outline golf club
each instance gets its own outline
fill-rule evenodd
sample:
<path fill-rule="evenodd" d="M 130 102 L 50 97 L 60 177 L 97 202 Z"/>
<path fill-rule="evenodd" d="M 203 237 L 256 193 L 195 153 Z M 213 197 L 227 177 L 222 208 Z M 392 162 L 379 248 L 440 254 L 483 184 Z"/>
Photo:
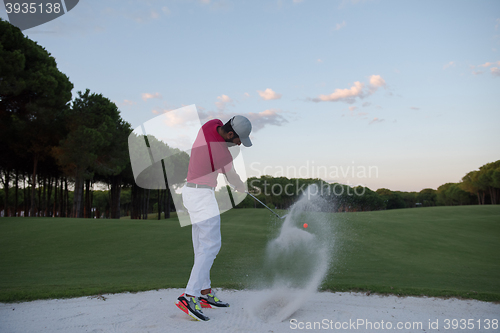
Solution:
<path fill-rule="evenodd" d="M 246 193 L 251 196 L 251 197 L 257 201 L 269 210 L 275 215 L 279 218 L 281 219 L 285 218 L 288 214 L 286 214 L 282 216 L 280 216 L 274 211 L 253 195 L 247 191 L 244 192 Z"/>

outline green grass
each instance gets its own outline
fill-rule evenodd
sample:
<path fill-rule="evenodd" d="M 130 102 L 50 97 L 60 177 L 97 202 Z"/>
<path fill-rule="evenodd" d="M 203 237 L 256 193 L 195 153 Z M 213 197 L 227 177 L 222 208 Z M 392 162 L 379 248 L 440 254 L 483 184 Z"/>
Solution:
<path fill-rule="evenodd" d="M 459 207 L 441 207 L 395 210 L 347 214 L 338 219 L 338 232 L 343 249 L 338 253 L 336 266 L 329 274 L 323 288 L 334 290 L 369 290 L 373 292 L 391 293 L 405 295 L 455 296 L 500 302 L 500 206 L 463 206 Z"/>
<path fill-rule="evenodd" d="M 158 214 L 156 213 L 149 213 L 148 216 L 147 220 L 158 220 Z M 175 218 L 177 217 L 177 213 L 175 212 L 171 212 L 171 218 Z M 126 219 L 130 220 L 132 218 L 129 216 L 124 216 L 119 219 Z M 164 220 L 164 213 L 162 213 L 161 216 L 161 220 Z"/>
<path fill-rule="evenodd" d="M 462 206 L 407 209 L 373 212 L 327 214 L 335 230 L 334 262 L 322 286 L 323 290 L 354 290 L 405 295 L 453 296 L 500 302 L 500 206 Z M 55 218 L 1 218 L 0 226 L 0 302 L 65 297 L 166 288 L 185 287 L 193 261 L 190 227 L 181 228 L 176 219 L 164 220 L 108 220 Z M 211 274 L 214 287 L 245 288 L 258 276 L 267 242 L 276 232 L 280 224 L 263 209 L 238 209 L 222 214 L 222 248 L 214 264 Z M 308 223 L 314 229 L 314 220 L 309 218 Z"/>

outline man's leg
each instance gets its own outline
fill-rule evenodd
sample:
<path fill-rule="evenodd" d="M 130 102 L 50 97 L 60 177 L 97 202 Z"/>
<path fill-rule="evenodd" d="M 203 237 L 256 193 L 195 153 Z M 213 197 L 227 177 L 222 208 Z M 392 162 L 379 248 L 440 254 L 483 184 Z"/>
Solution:
<path fill-rule="evenodd" d="M 210 289 L 211 284 L 210 277 L 210 270 L 221 246 L 220 221 L 220 215 L 219 215 L 204 221 L 193 224 L 193 246 L 195 250 L 195 260 L 187 286 L 185 293 L 188 296 L 200 297 L 202 291 L 203 289 L 205 295 Z"/>
<path fill-rule="evenodd" d="M 191 273 L 190 279 L 190 281 L 191 281 L 195 281 L 193 276 L 193 280 L 191 278 L 193 274 L 194 266 L 197 262 L 198 261 L 199 263 L 199 259 L 198 255 L 200 250 L 199 249 L 199 229 L 197 223 L 193 224 L 192 225 L 192 239 L 194 254 L 194 262 Z M 185 294 L 189 297 L 195 297 L 195 291 L 191 294 L 188 293 L 186 288 Z M 195 284 L 194 282 L 192 283 Z"/>
<path fill-rule="evenodd" d="M 213 190 L 184 187 L 182 193 L 183 204 L 187 208 L 192 224 L 192 237 L 194 253 L 194 263 L 185 293 L 178 298 L 176 304 L 182 311 L 196 319 L 206 321 L 210 319 L 202 313 L 202 304 L 198 301 L 202 288 L 206 289 L 204 286 L 210 285 L 210 269 L 221 245 L 220 234 L 220 218 L 218 206 Z"/>

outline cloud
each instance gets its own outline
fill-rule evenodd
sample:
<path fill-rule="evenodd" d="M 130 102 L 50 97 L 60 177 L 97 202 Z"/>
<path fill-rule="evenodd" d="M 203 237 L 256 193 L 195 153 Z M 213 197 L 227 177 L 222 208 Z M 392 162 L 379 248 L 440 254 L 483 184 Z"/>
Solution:
<path fill-rule="evenodd" d="M 245 91 L 244 96 L 247 98 L 251 97 L 250 96 L 250 94 L 246 92 Z"/>
<path fill-rule="evenodd" d="M 217 97 L 217 99 L 220 101 L 216 102 L 215 103 L 216 107 L 221 111 L 224 111 L 227 105 L 232 105 L 234 106 L 233 100 L 228 96 L 223 94 L 223 95 Z"/>
<path fill-rule="evenodd" d="M 453 61 L 451 61 L 443 66 L 443 70 L 444 70 L 452 66 L 455 66 L 455 62 Z"/>
<path fill-rule="evenodd" d="M 386 85 L 386 83 L 384 79 L 379 75 L 373 75 L 371 76 L 370 77 L 370 92 L 373 93 L 379 88 L 381 87 L 385 87 Z"/>
<path fill-rule="evenodd" d="M 163 112 L 165 115 L 163 119 L 163 123 L 169 127 L 175 128 L 192 126 L 194 124 L 198 121 L 198 116 L 196 108 L 189 108 L 185 112 L 179 113 L 181 112 L 169 112 L 173 110 L 164 110 Z"/>
<path fill-rule="evenodd" d="M 158 99 L 162 99 L 161 93 L 160 95 L 157 91 L 156 93 L 152 94 L 148 93 L 142 93 L 141 95 L 143 100 L 146 101 L 149 99 L 158 98 Z"/>
<path fill-rule="evenodd" d="M 380 119 L 376 117 L 374 118 L 369 123 L 369 125 L 376 123 L 379 123 L 385 121 L 385 119 Z"/>
<path fill-rule="evenodd" d="M 199 118 L 201 121 L 203 123 L 209 120 L 214 119 L 220 119 L 223 121 L 228 119 L 233 116 L 228 114 L 223 111 L 220 110 L 216 111 L 208 111 L 202 110 L 198 107 L 198 112 Z"/>
<path fill-rule="evenodd" d="M 136 103 L 136 102 L 128 100 L 124 99 L 126 100 L 123 100 L 123 102 L 119 102 L 113 101 L 118 107 L 122 107 L 135 105 Z"/>
<path fill-rule="evenodd" d="M 284 116 L 282 116 L 283 111 L 276 109 L 269 109 L 264 111 L 255 113 L 240 114 L 247 117 L 251 121 L 252 125 L 252 133 L 254 133 L 269 125 L 281 126 L 289 122 Z M 233 114 L 229 114 L 222 111 L 205 111 L 199 109 L 198 111 L 199 117 L 202 123 L 212 119 L 221 119 L 223 122 L 228 120 L 235 115 Z"/>
<path fill-rule="evenodd" d="M 410 109 L 415 110 L 420 110 L 420 108 L 418 107 L 410 107 Z"/>
<path fill-rule="evenodd" d="M 365 85 L 357 80 L 351 88 L 341 89 L 337 89 L 332 93 L 328 95 L 321 95 L 317 98 L 311 99 L 315 102 L 328 101 L 344 101 L 348 103 L 354 103 L 355 101 L 354 99 L 357 97 L 363 98 L 365 94 L 363 90 Z"/>
<path fill-rule="evenodd" d="M 362 107 L 367 107 L 371 105 L 373 103 L 368 102 L 364 102 L 362 105 Z"/>
<path fill-rule="evenodd" d="M 125 106 L 131 106 L 136 104 L 136 102 L 128 100 L 125 99 L 123 102 L 118 104 L 118 106 L 122 107 Z"/>
<path fill-rule="evenodd" d="M 370 85 L 371 85 L 378 88 L 379 87 L 386 86 L 386 83 L 384 79 L 379 75 L 372 75 L 370 78 Z"/>
<path fill-rule="evenodd" d="M 323 63 L 322 59 L 317 58 L 319 59 L 315 60 L 319 63 Z"/>
<path fill-rule="evenodd" d="M 478 67 L 489 67 L 493 65 L 500 65 L 500 61 L 496 61 L 498 62 L 487 62 L 481 65 L 478 65 Z"/>
<path fill-rule="evenodd" d="M 272 89 L 268 88 L 264 91 L 257 91 L 263 100 L 271 100 L 280 99 L 282 95 L 273 91 Z"/>
<path fill-rule="evenodd" d="M 487 62 L 483 64 L 477 66 L 477 67 L 487 68 L 490 67 L 490 73 L 495 77 L 496 77 L 500 76 L 499 73 L 499 69 L 495 66 L 500 66 L 500 61 L 495 61 L 497 62 Z M 475 75 L 479 75 L 483 73 L 483 71 L 478 71 L 472 70 L 472 74 Z M 476 67 L 476 66 L 472 65 L 471 64 L 470 68 L 473 69 Z"/>
<path fill-rule="evenodd" d="M 365 117 L 369 114 L 366 112 L 360 112 L 356 113 L 352 111 L 354 111 L 358 108 L 353 106 L 348 108 L 350 112 L 345 114 L 342 114 L 342 117 L 348 116 L 352 117 L 357 118 L 367 119 L 369 117 Z"/>
<path fill-rule="evenodd" d="M 252 122 L 252 132 L 256 132 L 260 130 L 266 126 L 269 125 L 281 126 L 287 123 L 289 121 L 280 114 L 283 111 L 276 109 L 270 109 L 257 113 L 251 113 L 244 115 Z"/>
<path fill-rule="evenodd" d="M 158 16 L 160 16 L 158 12 L 154 10 L 152 10 L 150 16 L 152 17 L 150 18 L 156 19 L 160 17 Z"/>
<path fill-rule="evenodd" d="M 376 92 L 380 87 L 385 87 L 386 83 L 384 79 L 379 75 L 373 75 L 369 77 L 369 84 L 367 85 L 358 81 L 354 82 L 354 84 L 349 88 L 341 89 L 337 89 L 332 93 L 328 95 L 321 95 L 316 98 L 311 99 L 312 101 L 317 102 L 329 101 L 331 102 L 342 101 L 350 104 L 354 103 L 356 98 L 361 99 Z"/>
<path fill-rule="evenodd" d="M 163 123 L 167 126 L 172 127 L 182 127 L 191 126 L 194 124 L 196 125 L 199 118 L 198 115 L 198 110 L 201 114 L 204 108 L 200 106 L 196 106 L 196 108 L 188 108 L 181 112 L 170 112 L 189 106 L 184 104 L 177 106 L 163 102 L 163 106 L 155 106 L 150 112 L 155 115 L 165 114 L 165 116 L 161 118 Z"/>
<path fill-rule="evenodd" d="M 337 31 L 341 29 L 346 26 L 346 22 L 344 21 L 341 23 L 337 23 L 334 29 L 332 30 Z"/>

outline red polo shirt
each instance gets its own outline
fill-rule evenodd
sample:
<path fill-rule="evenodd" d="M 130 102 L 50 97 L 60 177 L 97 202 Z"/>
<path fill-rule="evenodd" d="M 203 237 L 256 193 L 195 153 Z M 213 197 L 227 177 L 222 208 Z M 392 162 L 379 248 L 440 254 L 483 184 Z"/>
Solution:
<path fill-rule="evenodd" d="M 205 123 L 200 130 L 192 147 L 187 177 L 188 182 L 216 187 L 218 173 L 222 173 L 232 168 L 232 156 L 224 139 L 218 134 L 217 127 L 223 126 L 222 120 L 214 119 Z"/>

